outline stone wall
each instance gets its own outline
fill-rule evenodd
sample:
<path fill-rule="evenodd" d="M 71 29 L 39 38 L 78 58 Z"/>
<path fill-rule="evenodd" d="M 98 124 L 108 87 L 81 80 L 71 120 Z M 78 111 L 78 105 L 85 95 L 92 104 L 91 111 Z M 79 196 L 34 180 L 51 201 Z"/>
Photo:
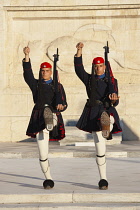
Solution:
<path fill-rule="evenodd" d="M 73 57 L 76 51 L 75 45 L 80 41 L 84 42 L 83 56 L 83 60 L 86 71 L 90 73 L 91 69 L 91 61 L 94 56 L 103 56 L 104 51 L 103 48 L 108 40 L 109 41 L 110 51 L 109 58 L 115 76 L 118 80 L 119 84 L 120 102 L 117 109 L 123 122 L 123 140 L 140 140 L 139 123 L 139 116 L 140 88 L 139 84 L 140 80 L 140 68 L 139 70 L 140 61 L 140 2 L 136 0 L 131 1 L 127 0 L 127 5 L 125 0 L 87 0 L 50 0 L 27 0 L 23 1 L 19 0 L 0 0 L 0 50 L 1 54 L 0 59 L 0 94 L 1 98 L 0 103 L 0 120 L 1 137 L 0 141 L 20 141 L 28 138 L 25 133 L 33 105 L 32 98 L 30 91 L 23 79 L 22 72 L 23 47 L 28 45 L 31 50 L 30 56 L 34 73 L 36 78 L 38 77 L 39 66 L 41 62 L 46 61 L 52 63 L 53 57 L 57 47 L 59 48 L 60 59 L 58 65 L 60 79 L 66 90 L 69 107 L 63 114 L 64 120 L 78 119 L 83 109 L 87 97 L 84 86 L 74 73 L 73 61 Z"/>

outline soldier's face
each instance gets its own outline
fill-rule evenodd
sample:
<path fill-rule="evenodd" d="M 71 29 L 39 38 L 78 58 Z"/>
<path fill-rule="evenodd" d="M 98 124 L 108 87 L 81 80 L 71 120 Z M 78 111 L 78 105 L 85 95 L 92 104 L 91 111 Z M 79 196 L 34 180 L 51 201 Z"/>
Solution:
<path fill-rule="evenodd" d="M 106 67 L 104 63 L 100 63 L 102 64 L 95 64 L 94 67 L 95 73 L 96 75 L 100 75 L 104 74 L 105 70 Z"/>
<path fill-rule="evenodd" d="M 52 72 L 51 68 L 43 68 L 42 67 L 41 72 L 42 79 L 46 80 L 46 81 L 51 79 Z"/>

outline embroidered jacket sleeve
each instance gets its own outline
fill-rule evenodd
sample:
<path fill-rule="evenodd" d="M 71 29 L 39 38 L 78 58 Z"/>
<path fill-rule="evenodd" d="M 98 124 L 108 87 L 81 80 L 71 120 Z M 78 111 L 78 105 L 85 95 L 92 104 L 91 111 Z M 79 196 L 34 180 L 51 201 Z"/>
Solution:
<path fill-rule="evenodd" d="M 31 64 L 30 60 L 29 62 L 25 62 L 24 58 L 22 63 L 23 65 L 23 74 L 25 82 L 27 83 L 33 93 L 35 93 L 37 85 L 37 81 L 34 77 L 32 70 Z"/>
<path fill-rule="evenodd" d="M 66 106 L 63 111 L 65 111 L 66 110 L 68 105 L 67 104 L 66 95 L 62 84 L 59 83 L 58 86 L 59 91 L 58 92 L 56 95 L 56 106 L 59 104 L 66 105 Z"/>
<path fill-rule="evenodd" d="M 87 86 L 89 80 L 90 74 L 87 73 L 84 68 L 82 60 L 82 56 L 80 57 L 74 57 L 74 61 L 75 71 L 77 75 L 83 83 Z"/>

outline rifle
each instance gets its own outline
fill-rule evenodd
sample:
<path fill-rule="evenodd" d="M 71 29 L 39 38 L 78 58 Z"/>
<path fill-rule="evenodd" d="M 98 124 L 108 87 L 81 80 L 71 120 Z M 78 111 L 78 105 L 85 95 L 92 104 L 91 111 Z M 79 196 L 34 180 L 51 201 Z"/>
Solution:
<path fill-rule="evenodd" d="M 58 49 L 57 47 L 57 53 L 53 55 L 54 59 L 53 70 L 53 78 L 55 93 L 59 92 L 58 91 L 58 71 L 56 70 L 56 66 L 58 59 L 59 61 Z"/>
<path fill-rule="evenodd" d="M 107 40 L 107 45 L 103 47 L 105 50 L 104 55 L 106 68 L 106 71 L 108 78 L 110 74 L 109 62 L 108 60 L 108 56 L 109 50 L 108 41 Z"/>
<path fill-rule="evenodd" d="M 113 73 L 111 69 L 110 62 L 108 61 L 108 57 L 109 49 L 108 42 L 107 40 L 107 45 L 103 47 L 105 50 L 104 55 L 106 68 L 106 72 L 109 83 L 113 83 L 112 84 L 114 88 L 114 90 L 118 91 L 117 90 L 117 88 L 114 76 L 113 77 Z"/>

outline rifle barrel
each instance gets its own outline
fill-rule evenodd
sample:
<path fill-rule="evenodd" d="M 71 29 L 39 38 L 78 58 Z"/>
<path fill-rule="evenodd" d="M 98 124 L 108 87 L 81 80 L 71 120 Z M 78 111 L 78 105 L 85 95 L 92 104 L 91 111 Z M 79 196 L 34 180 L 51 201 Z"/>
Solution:
<path fill-rule="evenodd" d="M 55 90 L 56 94 L 58 91 L 58 73 L 56 69 L 56 67 L 59 55 L 58 54 L 58 47 L 57 49 L 57 53 L 53 55 L 54 59 L 53 70 L 53 78 Z"/>

